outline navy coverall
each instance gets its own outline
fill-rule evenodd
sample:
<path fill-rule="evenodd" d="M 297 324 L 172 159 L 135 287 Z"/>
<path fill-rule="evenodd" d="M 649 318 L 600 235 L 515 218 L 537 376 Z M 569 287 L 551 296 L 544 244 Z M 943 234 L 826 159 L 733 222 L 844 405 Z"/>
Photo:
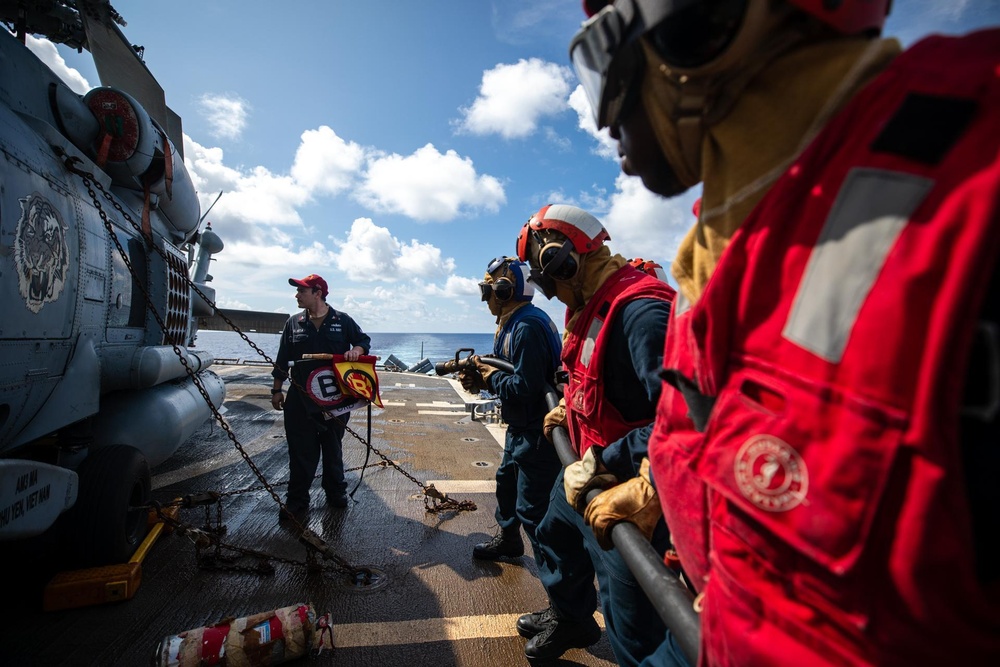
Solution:
<path fill-rule="evenodd" d="M 501 400 L 501 415 L 507 425 L 504 453 L 496 474 L 497 522 L 504 531 L 514 531 L 521 524 L 533 548 L 536 560 L 539 552 L 535 532 L 548 507 L 550 493 L 561 465 L 554 448 L 544 436 L 542 428 L 547 409 L 544 399 L 545 385 L 553 382 L 554 374 L 560 363 L 561 340 L 552 321 L 543 311 L 528 302 L 516 311 L 495 339 L 494 354 L 513 365 L 514 374 L 498 371 L 489 376 L 489 390 Z"/>
<path fill-rule="evenodd" d="M 343 495 L 346 490 L 342 452 L 342 439 L 350 413 L 341 414 L 335 419 L 322 421 L 307 412 L 305 401 L 310 400 L 292 383 L 284 404 L 284 422 L 289 454 L 289 481 L 285 505 L 291 514 L 299 514 L 309 508 L 309 492 L 321 453 L 323 462 L 322 486 L 329 498 Z M 350 316 L 331 307 L 318 331 L 304 311 L 290 317 L 283 328 L 272 376 L 283 381 L 288 376 L 288 362 L 301 359 L 304 354 L 322 353 L 343 354 L 355 346 L 363 347 L 365 355 L 370 351 L 371 339 Z"/>

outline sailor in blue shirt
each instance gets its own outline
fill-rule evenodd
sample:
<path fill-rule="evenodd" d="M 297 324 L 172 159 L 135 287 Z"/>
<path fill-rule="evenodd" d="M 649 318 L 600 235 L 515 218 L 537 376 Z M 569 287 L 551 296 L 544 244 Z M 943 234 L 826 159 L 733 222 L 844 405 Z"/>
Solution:
<path fill-rule="evenodd" d="M 560 363 L 561 340 L 555 325 L 545 312 L 531 304 L 535 289 L 528 281 L 529 266 L 513 257 L 499 257 L 490 263 L 480 287 L 482 298 L 498 321 L 493 354 L 513 365 L 513 373 L 504 372 L 482 362 L 461 372 L 458 377 L 466 391 L 487 390 L 501 399 L 501 417 L 507 425 L 504 453 L 496 474 L 497 520 L 499 530 L 492 540 L 474 546 L 473 557 L 484 560 L 521 556 L 525 550 L 519 529 L 523 526 L 537 558 L 539 551 L 534 531 L 548 508 L 550 493 L 561 466 L 555 450 L 541 432 L 546 412 L 545 391 Z"/>
<path fill-rule="evenodd" d="M 288 362 L 301 360 L 303 355 L 318 353 L 341 354 L 349 361 L 355 361 L 370 350 L 371 339 L 349 315 L 335 310 L 327 304 L 328 286 L 323 277 L 313 274 L 301 279 L 289 279 L 289 283 L 297 288 L 296 299 L 303 311 L 289 317 L 283 329 L 273 372 L 272 405 L 276 410 L 284 410 L 284 421 L 289 454 L 289 481 L 285 506 L 280 515 L 281 520 L 295 519 L 300 525 L 305 526 L 309 505 L 309 492 L 321 454 L 323 461 L 322 483 L 328 505 L 340 508 L 348 505 L 342 450 L 342 439 L 350 413 L 343 413 L 333 420 L 321 421 L 308 410 L 305 401 L 311 400 L 292 384 L 286 401 L 281 388 L 288 375 Z"/>

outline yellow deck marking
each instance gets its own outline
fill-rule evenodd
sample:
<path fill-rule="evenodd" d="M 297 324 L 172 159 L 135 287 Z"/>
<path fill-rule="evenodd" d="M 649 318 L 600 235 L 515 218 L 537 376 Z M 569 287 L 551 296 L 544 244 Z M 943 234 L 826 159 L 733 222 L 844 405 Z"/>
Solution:
<path fill-rule="evenodd" d="M 401 645 L 470 639 L 513 637 L 517 635 L 515 624 L 520 614 L 502 614 L 428 619 L 393 622 L 334 624 L 333 629 L 335 646 L 341 648 Z M 603 616 L 599 613 L 594 615 L 600 627 L 604 627 Z"/>

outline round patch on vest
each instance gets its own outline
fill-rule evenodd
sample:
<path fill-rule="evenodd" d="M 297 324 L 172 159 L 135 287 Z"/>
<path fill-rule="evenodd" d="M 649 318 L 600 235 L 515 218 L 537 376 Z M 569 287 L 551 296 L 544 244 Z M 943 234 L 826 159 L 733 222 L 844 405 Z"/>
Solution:
<path fill-rule="evenodd" d="M 804 461 L 795 449 L 781 439 L 771 435 L 761 434 L 749 438 L 739 450 L 734 461 L 734 474 L 739 491 L 752 503 L 765 511 L 778 512 L 790 510 L 804 502 L 808 487 L 808 473 Z"/>

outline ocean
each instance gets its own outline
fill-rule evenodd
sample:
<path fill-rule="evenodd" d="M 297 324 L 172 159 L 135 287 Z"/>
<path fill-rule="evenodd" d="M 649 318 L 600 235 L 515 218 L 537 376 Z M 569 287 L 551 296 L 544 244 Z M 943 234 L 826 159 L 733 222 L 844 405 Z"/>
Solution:
<path fill-rule="evenodd" d="M 476 354 L 493 354 L 493 334 L 470 333 L 466 334 L 424 333 L 368 333 L 372 340 L 371 354 L 381 357 L 380 366 L 390 354 L 394 355 L 409 368 L 426 358 L 433 363 L 454 358 L 457 350 L 463 348 L 472 348 Z M 210 351 L 216 359 L 262 360 L 258 354 L 234 332 L 204 330 L 198 332 L 195 348 Z M 280 334 L 245 332 L 249 339 L 272 358 L 276 355 Z"/>

